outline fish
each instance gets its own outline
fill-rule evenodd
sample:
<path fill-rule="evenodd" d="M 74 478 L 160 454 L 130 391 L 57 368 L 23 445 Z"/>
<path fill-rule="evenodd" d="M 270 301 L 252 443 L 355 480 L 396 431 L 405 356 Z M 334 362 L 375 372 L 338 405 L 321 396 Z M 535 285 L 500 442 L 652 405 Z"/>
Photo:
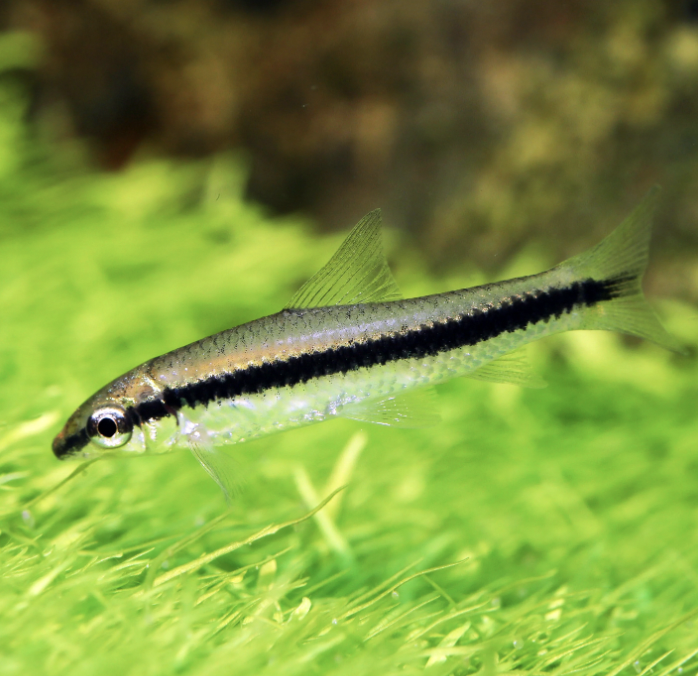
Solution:
<path fill-rule="evenodd" d="M 187 447 L 229 498 L 235 480 L 223 447 L 271 434 L 340 417 L 388 426 L 419 427 L 436 423 L 440 419 L 431 388 L 456 376 L 536 387 L 545 385 L 529 366 L 522 351 L 528 343 L 550 335 L 573 330 L 609 330 L 640 337 L 680 353 L 680 344 L 664 329 L 645 299 L 640 284 L 648 262 L 652 220 L 659 190 L 656 186 L 620 225 L 592 249 L 538 274 L 432 295 L 404 300 L 387 264 L 382 245 L 380 209 L 369 213 L 354 227 L 329 262 L 300 288 L 283 310 L 202 339 L 149 360 L 114 380 L 86 400 L 70 417 L 52 444 L 57 459 L 159 453 Z"/>

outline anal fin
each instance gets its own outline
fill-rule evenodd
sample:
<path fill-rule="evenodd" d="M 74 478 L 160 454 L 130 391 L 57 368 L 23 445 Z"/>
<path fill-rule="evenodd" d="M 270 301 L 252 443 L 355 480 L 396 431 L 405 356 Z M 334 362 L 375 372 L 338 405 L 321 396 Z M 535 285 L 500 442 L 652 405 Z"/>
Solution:
<path fill-rule="evenodd" d="M 472 379 L 496 383 L 505 383 L 534 388 L 542 388 L 547 386 L 545 380 L 531 369 L 525 347 L 514 351 L 488 363 L 467 376 Z"/>

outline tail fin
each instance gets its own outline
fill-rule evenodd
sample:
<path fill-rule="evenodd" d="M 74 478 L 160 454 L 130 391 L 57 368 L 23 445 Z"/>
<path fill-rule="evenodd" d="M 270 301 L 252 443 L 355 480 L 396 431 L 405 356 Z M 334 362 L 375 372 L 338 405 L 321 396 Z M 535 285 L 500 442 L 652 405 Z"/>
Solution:
<path fill-rule="evenodd" d="M 629 216 L 609 235 L 592 249 L 560 264 L 557 268 L 570 270 L 575 279 L 591 279 L 608 283 L 612 291 L 612 299 L 598 304 L 585 320 L 581 328 L 611 330 L 644 338 L 676 352 L 683 352 L 683 348 L 663 327 L 646 301 L 641 288 L 641 281 L 647 265 L 653 217 L 660 189 L 655 185 Z"/>

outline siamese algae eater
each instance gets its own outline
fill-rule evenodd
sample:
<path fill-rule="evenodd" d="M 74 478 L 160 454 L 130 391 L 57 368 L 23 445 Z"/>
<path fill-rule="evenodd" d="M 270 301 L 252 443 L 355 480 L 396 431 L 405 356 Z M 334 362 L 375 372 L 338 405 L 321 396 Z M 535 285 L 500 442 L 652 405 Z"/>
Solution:
<path fill-rule="evenodd" d="M 436 419 L 428 387 L 458 376 L 535 386 L 539 382 L 517 350 L 529 342 L 559 332 L 582 329 L 611 330 L 645 338 L 675 351 L 681 348 L 662 327 L 642 295 L 641 279 L 647 264 L 652 215 L 659 190 L 655 187 L 629 217 L 597 246 L 542 273 L 481 286 L 403 300 L 382 253 L 380 211 L 371 212 L 358 223 L 329 262 L 302 287 L 283 311 L 230 329 L 151 359 L 104 386 L 76 410 L 52 444 L 57 458 L 86 457 L 117 452 L 132 454 L 165 452 L 176 447 L 188 447 L 227 494 L 230 482 L 220 447 L 280 431 L 340 417 L 387 425 L 418 426 Z"/>

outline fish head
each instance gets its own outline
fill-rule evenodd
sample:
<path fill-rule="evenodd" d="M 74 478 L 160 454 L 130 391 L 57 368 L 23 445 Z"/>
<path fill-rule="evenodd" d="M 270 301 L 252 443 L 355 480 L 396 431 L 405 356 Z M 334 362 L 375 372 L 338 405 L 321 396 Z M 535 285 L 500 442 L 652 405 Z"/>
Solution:
<path fill-rule="evenodd" d="M 164 444 L 165 433 L 176 426 L 175 418 L 155 424 L 143 424 L 138 413 L 138 404 L 150 400 L 158 394 L 148 379 L 135 372 L 130 372 L 101 389 L 85 401 L 68 419 L 63 428 L 55 438 L 52 445 L 54 453 L 58 459 L 79 458 L 92 458 L 107 455 L 140 454 L 154 452 L 166 452 L 172 444 Z"/>

